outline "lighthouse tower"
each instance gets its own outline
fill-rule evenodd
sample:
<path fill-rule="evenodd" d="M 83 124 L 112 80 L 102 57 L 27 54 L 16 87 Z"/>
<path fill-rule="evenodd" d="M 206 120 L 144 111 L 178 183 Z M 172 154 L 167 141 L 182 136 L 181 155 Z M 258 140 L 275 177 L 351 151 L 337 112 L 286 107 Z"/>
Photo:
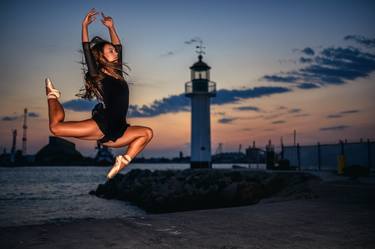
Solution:
<path fill-rule="evenodd" d="M 210 67 L 206 63 L 202 61 L 203 57 L 202 46 L 197 46 L 199 49 L 198 54 L 198 61 L 191 66 L 191 81 L 186 83 L 185 84 L 185 96 L 191 98 L 191 155 L 190 164 L 191 168 L 212 168 L 211 159 L 211 152 L 210 107 L 210 98 L 216 96 L 216 83 L 211 81 L 210 80 Z"/>

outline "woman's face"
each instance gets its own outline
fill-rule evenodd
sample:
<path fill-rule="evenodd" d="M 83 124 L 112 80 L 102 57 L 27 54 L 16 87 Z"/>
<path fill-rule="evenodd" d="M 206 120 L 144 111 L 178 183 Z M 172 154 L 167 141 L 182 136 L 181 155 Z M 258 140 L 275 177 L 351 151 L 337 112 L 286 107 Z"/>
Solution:
<path fill-rule="evenodd" d="M 118 55 L 117 51 L 116 51 L 114 46 L 110 44 L 105 44 L 103 48 L 103 54 L 105 59 L 110 62 L 114 62 L 118 60 Z"/>

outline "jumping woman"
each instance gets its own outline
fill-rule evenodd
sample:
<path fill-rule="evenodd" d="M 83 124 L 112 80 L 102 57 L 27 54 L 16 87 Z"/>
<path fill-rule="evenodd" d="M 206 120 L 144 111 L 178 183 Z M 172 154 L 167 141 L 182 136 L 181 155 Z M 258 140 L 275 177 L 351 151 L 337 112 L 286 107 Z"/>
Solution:
<path fill-rule="evenodd" d="M 73 137 L 86 140 L 96 140 L 104 146 L 116 148 L 128 146 L 125 155 L 118 155 L 113 166 L 107 174 L 107 179 L 111 179 L 121 170 L 128 165 L 135 156 L 144 149 L 146 145 L 150 142 L 153 136 L 153 129 L 143 126 L 131 126 L 126 119 L 129 102 L 129 88 L 127 83 L 123 76 L 122 47 L 113 22 L 112 18 L 101 13 L 103 19 L 100 21 L 108 28 L 111 40 L 111 42 L 105 40 L 97 36 L 89 42 L 88 27 L 95 20 L 98 13 L 95 9 L 91 9 L 85 17 L 82 23 L 82 41 L 83 51 L 87 67 L 85 78 L 84 94 L 75 94 L 85 99 L 92 99 L 94 96 L 99 102 L 92 111 L 92 118 L 80 121 L 64 121 L 65 115 L 64 110 L 58 99 L 61 95 L 60 91 L 55 88 L 49 78 L 45 79 L 49 116 L 49 127 L 52 134 L 61 137 Z"/>

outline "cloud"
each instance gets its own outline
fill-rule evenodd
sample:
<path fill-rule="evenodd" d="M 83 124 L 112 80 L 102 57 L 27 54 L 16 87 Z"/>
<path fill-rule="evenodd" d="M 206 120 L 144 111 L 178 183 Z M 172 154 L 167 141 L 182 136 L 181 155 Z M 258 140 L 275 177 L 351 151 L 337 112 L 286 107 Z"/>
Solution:
<path fill-rule="evenodd" d="M 375 55 L 361 51 L 355 48 L 342 48 L 325 48 L 320 54 L 314 58 L 314 63 L 308 66 L 295 71 L 288 72 L 286 76 L 271 75 L 263 78 L 269 81 L 292 83 L 299 83 L 298 80 L 306 82 L 319 83 L 323 85 L 326 84 L 342 84 L 349 80 L 354 80 L 361 77 L 366 77 L 375 70 Z M 290 79 L 283 81 L 279 79 Z"/>
<path fill-rule="evenodd" d="M 310 89 L 317 88 L 318 84 L 322 86 L 332 84 L 336 85 L 345 84 L 347 81 L 367 77 L 373 72 L 375 71 L 375 54 L 369 52 L 365 52 L 357 48 L 351 47 L 330 47 L 322 49 L 318 54 L 308 48 L 301 50 L 306 54 L 311 55 L 311 63 L 301 68 L 277 74 L 265 75 L 261 79 L 271 82 L 288 83 L 293 83 L 302 89 Z M 346 40 L 351 39 L 355 39 L 363 43 L 372 45 L 373 39 L 346 36 Z"/>
<path fill-rule="evenodd" d="M 274 95 L 272 94 L 284 93 L 292 91 L 291 89 L 283 87 L 253 87 L 255 88 L 242 89 L 244 88 L 238 89 L 231 89 L 233 90 L 222 89 L 218 90 L 217 93 L 216 97 L 212 99 L 211 103 L 219 105 L 238 102 L 238 101 L 242 99 L 255 98 L 259 98 L 265 96 Z"/>
<path fill-rule="evenodd" d="M 157 116 L 162 114 L 171 113 L 175 113 L 183 111 L 190 111 L 190 102 L 188 98 L 183 95 L 185 94 L 181 94 L 177 95 L 172 95 L 168 97 L 163 98 L 160 100 L 156 100 L 149 106 L 145 105 L 141 106 L 135 105 L 130 105 L 129 110 L 129 117 L 150 117 Z"/>
<path fill-rule="evenodd" d="M 310 58 L 300 57 L 299 61 L 301 62 L 299 63 L 312 63 L 313 61 L 314 60 Z"/>
<path fill-rule="evenodd" d="M 284 106 L 280 106 L 275 109 L 276 110 L 270 111 L 267 112 L 272 114 L 264 116 L 263 120 L 268 120 L 282 117 L 283 116 L 292 114 L 299 113 L 303 110 L 299 108 L 293 108 L 287 109 L 289 108 Z"/>
<path fill-rule="evenodd" d="M 298 77 L 290 76 L 286 76 L 270 75 L 266 75 L 261 78 L 267 81 L 278 82 L 292 83 L 295 82 L 300 79 Z"/>
<path fill-rule="evenodd" d="M 284 73 L 271 75 L 266 75 L 262 77 L 263 80 L 276 82 L 296 84 L 299 89 L 311 89 L 318 88 L 327 84 L 342 84 L 349 80 L 353 80 L 360 77 L 366 77 L 375 70 L 375 55 L 370 53 L 363 52 L 356 48 L 351 47 L 345 48 L 325 48 L 317 54 L 313 49 L 306 47 L 302 52 L 307 55 L 312 56 L 312 63 L 302 68 Z M 128 117 L 151 117 L 168 113 L 175 113 L 183 111 L 190 111 L 190 101 L 183 92 L 182 94 L 165 97 L 160 100 L 155 100 L 151 105 L 129 105 Z M 271 87 L 264 86 L 260 87 L 235 89 L 221 89 L 217 91 L 216 97 L 211 99 L 211 105 L 222 105 L 232 103 L 236 103 L 244 99 L 254 98 L 258 98 L 274 94 L 292 92 L 292 88 L 282 87 Z M 63 104 L 64 108 L 76 111 L 91 111 L 96 102 L 81 99 L 75 100 L 68 101 Z M 183 43 L 188 45 L 200 41 L 199 38 L 193 38 Z M 237 110 L 249 110 L 258 111 L 260 110 L 250 106 L 251 107 L 238 107 Z M 221 122 L 232 122 L 225 119 Z M 269 119 L 277 116 L 265 117 Z"/>
<path fill-rule="evenodd" d="M 375 39 L 370 39 L 360 35 L 348 35 L 344 37 L 344 40 L 349 40 L 354 41 L 360 44 L 370 48 L 374 48 L 375 46 Z"/>
<path fill-rule="evenodd" d="M 258 112 L 262 111 L 257 107 L 253 106 L 239 106 L 241 107 L 236 107 L 232 109 L 243 111 L 245 111 L 249 110 Z"/>
<path fill-rule="evenodd" d="M 180 48 L 168 51 L 160 55 L 161 57 L 165 57 L 172 56 L 184 50 L 185 47 L 186 49 L 186 45 L 190 45 L 192 44 L 199 43 L 203 40 L 201 38 L 197 37 L 193 38 L 192 38 L 186 41 L 184 41 L 184 43 Z"/>
<path fill-rule="evenodd" d="M 347 111 L 342 111 L 338 113 L 327 115 L 327 118 L 340 118 L 344 116 L 350 114 L 357 113 L 360 111 L 358 110 L 345 110 Z"/>
<path fill-rule="evenodd" d="M 299 108 L 293 108 L 289 110 L 288 113 L 297 113 L 301 111 L 301 109 Z"/>
<path fill-rule="evenodd" d="M 307 47 L 303 49 L 293 49 L 293 52 L 303 53 L 306 56 L 311 56 L 315 55 L 315 53 L 314 49 L 311 48 L 311 47 Z"/>
<path fill-rule="evenodd" d="M 225 112 L 213 112 L 215 113 L 211 113 L 214 115 L 225 115 Z"/>
<path fill-rule="evenodd" d="M 140 107 L 136 105 L 129 107 L 129 117 L 150 117 L 155 116 L 166 113 L 173 113 L 183 111 L 190 111 L 190 99 L 186 97 L 184 93 L 182 94 L 170 96 L 161 100 L 156 100 L 149 106 L 144 105 Z M 287 92 L 292 91 L 288 88 L 280 87 L 254 87 L 256 88 L 240 89 L 230 89 L 232 90 L 222 89 L 218 90 L 215 97 L 211 99 L 211 105 L 220 105 L 232 103 L 235 103 L 243 99 L 254 98 L 259 98 L 264 96 L 268 96 L 274 94 Z"/>
<path fill-rule="evenodd" d="M 39 117 L 40 115 L 38 113 L 32 112 L 28 112 L 28 116 L 31 117 Z"/>
<path fill-rule="evenodd" d="M 332 115 L 328 115 L 327 118 L 340 118 L 343 116 L 339 114 L 330 114 Z"/>
<path fill-rule="evenodd" d="M 203 40 L 201 38 L 197 37 L 193 38 L 191 38 L 191 39 L 184 42 L 185 44 L 189 45 L 195 43 L 201 42 Z"/>
<path fill-rule="evenodd" d="M 11 116 L 4 116 L 0 118 L 1 121 L 13 121 L 19 119 L 23 119 L 23 115 L 15 115 Z M 28 112 L 27 116 L 33 118 L 39 117 L 40 115 L 38 113 L 32 112 Z"/>
<path fill-rule="evenodd" d="M 238 118 L 222 118 L 218 120 L 218 123 L 227 124 L 231 123 Z"/>
<path fill-rule="evenodd" d="M 300 83 L 302 84 L 298 84 L 297 87 L 301 89 L 309 89 L 320 88 L 320 86 L 316 84 L 312 83 Z"/>
<path fill-rule="evenodd" d="M 96 101 L 92 101 L 85 99 L 73 99 L 75 100 L 70 100 L 63 103 L 62 104 L 62 105 L 64 108 L 65 109 L 74 111 L 79 112 L 84 112 L 91 111 L 98 102 Z"/>
<path fill-rule="evenodd" d="M 292 116 L 294 117 L 301 117 L 310 116 L 310 114 L 306 113 L 302 113 L 304 114 L 298 114 Z"/>
<path fill-rule="evenodd" d="M 181 94 L 165 97 L 160 100 L 154 100 L 153 104 L 140 106 L 136 105 L 129 105 L 128 116 L 131 117 L 152 117 L 168 113 L 175 113 L 183 111 L 190 111 L 191 102 L 189 98 L 185 96 L 185 92 Z M 243 99 L 254 98 L 259 98 L 265 96 L 269 96 L 273 94 L 283 93 L 292 91 L 291 89 L 283 87 L 256 87 L 252 88 L 230 89 L 232 90 L 222 89 L 218 90 L 215 97 L 211 99 L 211 105 L 220 105 L 232 103 L 235 103 Z M 91 111 L 98 102 L 96 101 L 91 101 L 83 99 L 77 99 L 73 100 L 67 101 L 62 104 L 65 109 L 81 112 Z"/>
<path fill-rule="evenodd" d="M 348 128 L 351 126 L 343 125 L 337 125 L 339 126 L 324 127 L 320 128 L 320 131 L 328 131 L 343 130 Z"/>
<path fill-rule="evenodd" d="M 286 123 L 286 121 L 284 120 L 276 120 L 278 121 L 273 121 L 272 124 L 279 124 Z"/>
<path fill-rule="evenodd" d="M 342 114 L 346 114 L 357 113 L 360 111 L 358 110 L 348 110 L 346 111 L 339 112 Z"/>
<path fill-rule="evenodd" d="M 306 81 L 316 81 L 323 84 L 342 84 L 349 80 L 353 80 L 362 77 L 367 77 L 371 72 L 375 70 L 375 55 L 363 52 L 355 48 L 337 48 L 327 48 L 322 51 L 320 55 L 315 57 L 315 61 L 316 63 L 301 69 L 296 73 Z"/>
<path fill-rule="evenodd" d="M 271 115 L 268 116 L 264 116 L 264 120 L 274 119 L 284 115 L 286 113 L 279 113 Z"/>
<path fill-rule="evenodd" d="M 12 121 L 17 120 L 19 116 L 5 116 L 0 119 L 3 121 Z"/>
<path fill-rule="evenodd" d="M 161 55 L 161 57 L 171 56 L 175 54 L 177 51 L 169 51 Z"/>
<path fill-rule="evenodd" d="M 313 49 L 309 47 L 307 47 L 302 50 L 300 51 L 306 54 L 307 55 L 311 56 L 315 55 L 315 53 Z"/>

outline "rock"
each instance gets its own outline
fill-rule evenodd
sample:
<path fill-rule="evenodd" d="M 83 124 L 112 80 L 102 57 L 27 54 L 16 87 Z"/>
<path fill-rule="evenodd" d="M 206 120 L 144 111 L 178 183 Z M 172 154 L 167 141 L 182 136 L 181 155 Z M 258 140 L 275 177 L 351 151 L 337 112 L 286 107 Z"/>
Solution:
<path fill-rule="evenodd" d="M 221 196 L 223 201 L 226 202 L 234 202 L 236 198 L 237 193 L 238 183 L 232 183 L 228 185 L 221 191 L 220 196 Z"/>
<path fill-rule="evenodd" d="M 272 173 L 242 169 L 196 169 L 174 170 L 155 170 L 155 171 L 135 169 L 124 175 L 118 174 L 111 180 L 99 185 L 95 191 L 91 191 L 90 194 L 94 194 L 99 197 L 111 199 L 112 198 L 129 201 L 148 211 L 153 213 L 181 211 L 255 204 L 260 200 L 277 194 L 281 195 L 308 196 L 309 189 L 306 183 L 311 179 L 318 178 L 310 174 L 295 172 Z"/>

